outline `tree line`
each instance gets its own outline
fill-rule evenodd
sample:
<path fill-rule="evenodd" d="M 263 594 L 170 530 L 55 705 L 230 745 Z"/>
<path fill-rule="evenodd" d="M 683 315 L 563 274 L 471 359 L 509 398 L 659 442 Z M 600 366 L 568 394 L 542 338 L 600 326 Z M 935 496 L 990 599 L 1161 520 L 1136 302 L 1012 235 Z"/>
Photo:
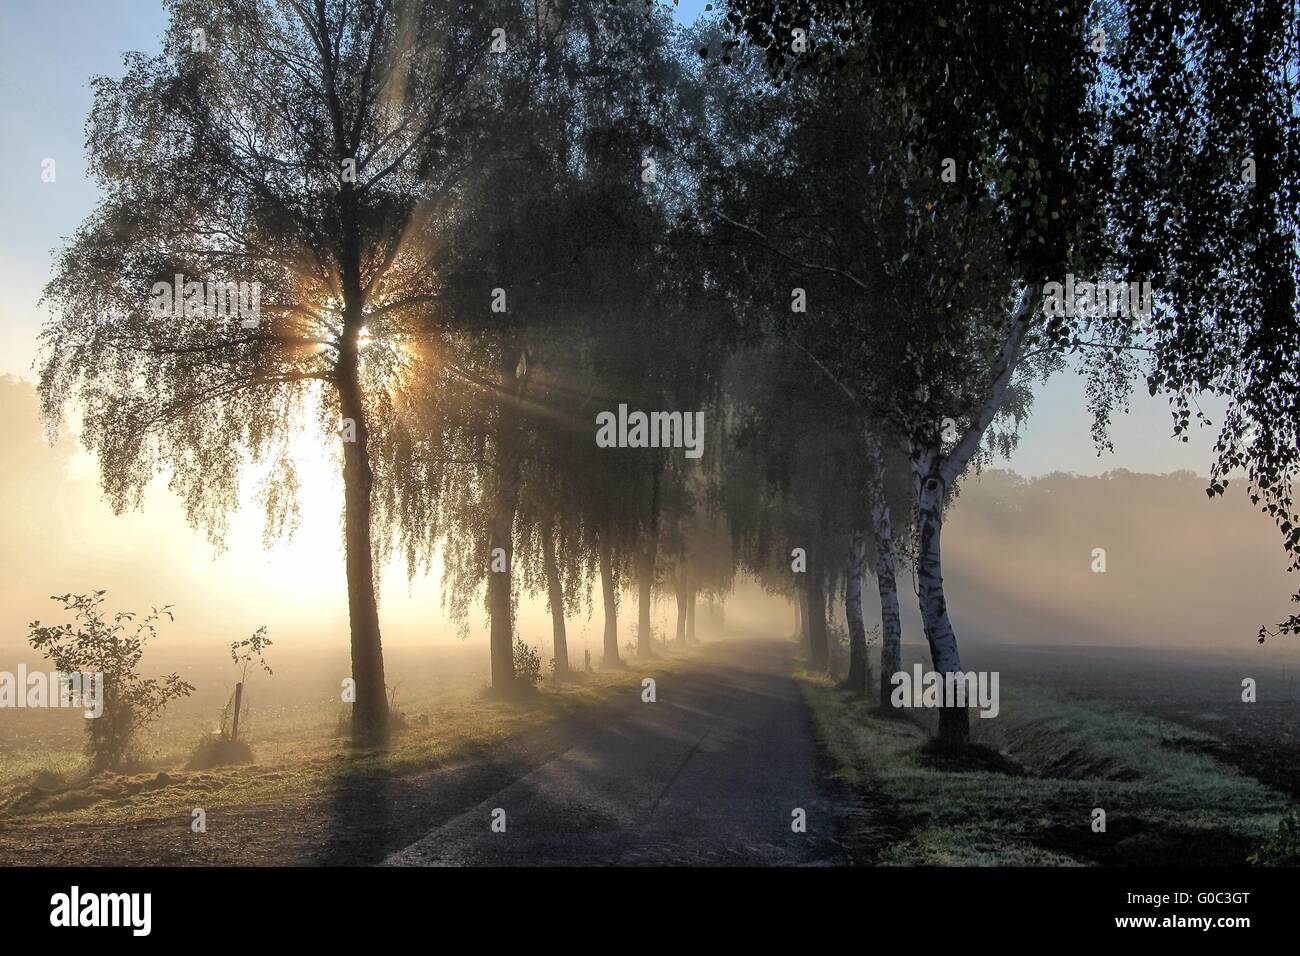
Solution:
<path fill-rule="evenodd" d="M 944 514 L 965 475 L 1013 448 L 1039 380 L 1073 361 L 1085 370 L 1097 443 L 1137 382 L 1171 399 L 1175 434 L 1185 439 L 1205 392 L 1225 399 L 1209 494 L 1242 470 L 1297 566 L 1300 537 L 1289 485 L 1297 465 L 1297 159 L 1300 134 L 1295 3 L 1259 0 L 1224 10 L 1170 0 L 904 4 L 734 0 L 688 29 L 655 4 L 500 0 L 173 0 L 161 54 L 128 54 L 121 79 L 97 78 L 86 146 L 102 199 L 61 252 L 49 286 L 39 389 L 50 422 L 75 407 L 111 505 L 129 509 L 159 473 L 217 540 L 251 469 L 273 465 L 265 497 L 269 531 L 290 528 L 298 514 L 292 444 L 307 420 L 338 440 L 357 739 L 382 740 L 389 720 L 374 567 L 395 552 L 419 575 L 441 554 L 448 606 L 462 621 L 481 599 L 489 615 L 492 688 L 515 694 L 514 613 L 521 592 L 547 598 L 559 678 L 571 668 L 564 621 L 586 603 L 603 609 L 603 665 L 618 667 L 620 594 L 635 593 L 637 654 L 652 655 L 651 607 L 657 593 L 676 599 L 676 641 L 690 641 L 700 595 L 724 595 L 742 573 L 796 603 L 812 667 L 828 667 L 828 598 L 843 594 L 850 648 L 847 686 L 872 694 L 862 602 L 864 571 L 880 592 L 881 706 L 900 663 L 899 574 L 911 569 L 935 671 L 963 668 L 941 573 Z M 669 447 L 601 447 L 596 422 L 618 408 L 703 416 L 701 455 Z M 252 320 L 151 307 L 151 289 L 173 279 L 258 284 L 260 313 Z M 1045 288 L 1148 281 L 1154 293 L 1144 315 L 1087 297 L 1044 309 Z M 942 710 L 939 736 L 958 743 L 968 734 L 965 710 Z M 1296 616 L 1259 634 L 1296 631 Z"/>

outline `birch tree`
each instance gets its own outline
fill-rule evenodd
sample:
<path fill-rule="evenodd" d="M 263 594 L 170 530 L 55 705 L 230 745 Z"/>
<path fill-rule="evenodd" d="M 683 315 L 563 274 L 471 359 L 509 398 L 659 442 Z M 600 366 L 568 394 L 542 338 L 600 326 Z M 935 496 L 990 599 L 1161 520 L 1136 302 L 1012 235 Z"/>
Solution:
<path fill-rule="evenodd" d="M 84 444 L 98 456 L 104 490 L 117 510 L 137 504 L 153 475 L 166 474 L 192 520 L 219 535 L 249 466 L 269 460 L 280 463 L 267 496 L 269 524 L 282 527 L 293 516 L 296 481 L 287 447 L 306 417 L 339 438 L 344 494 L 343 519 L 357 738 L 376 741 L 385 734 L 387 707 L 374 570 L 372 443 L 386 421 L 387 385 L 405 374 L 405 342 L 424 333 L 441 288 L 435 265 L 453 219 L 457 184 L 487 141 L 482 123 L 503 92 L 493 84 L 489 46 L 492 28 L 516 25 L 514 5 L 371 0 L 174 0 L 162 55 L 129 54 L 123 79 L 98 78 L 88 129 L 89 162 L 103 198 L 63 252 L 46 296 L 56 315 L 45 331 L 41 390 L 51 420 L 73 402 L 82 411 Z M 214 316 L 197 291 L 227 281 L 259 284 L 260 309 L 237 316 Z M 172 282 L 184 286 L 184 308 L 163 309 L 151 292 Z"/>
<path fill-rule="evenodd" d="M 801 195 L 786 208 L 723 217 L 735 240 L 763 249 L 795 270 L 835 277 L 864 296 L 916 316 L 903 337 L 875 324 L 861 358 L 851 348 L 823 349 L 815 355 L 908 446 L 917 504 L 917 561 L 922 615 L 936 670 L 956 671 L 961 665 L 943 591 L 940 549 L 943 504 L 1001 412 L 1029 340 L 1060 346 L 1077 331 L 1069 322 L 1043 322 L 1038 289 L 1046 278 L 1088 261 L 1098 248 L 1098 194 L 1107 172 L 1096 137 L 1098 57 L 1084 43 L 1089 5 L 1075 2 L 1048 9 L 1007 9 L 994 16 L 965 2 L 945 3 L 922 14 L 870 0 L 838 5 L 806 0 L 733 0 L 724 18 L 736 37 L 720 44 L 722 56 L 745 62 L 747 47 L 761 49 L 768 73 L 799 106 L 790 124 L 801 129 L 800 141 L 785 137 L 787 148 L 799 148 L 808 130 L 834 128 L 838 136 L 826 136 L 819 176 L 788 180 Z M 966 717 L 944 711 L 940 736 L 955 743 L 966 739 Z M 863 127 L 874 129 L 878 141 L 849 144 Z M 885 266 L 875 270 L 860 254 L 867 247 Z"/>

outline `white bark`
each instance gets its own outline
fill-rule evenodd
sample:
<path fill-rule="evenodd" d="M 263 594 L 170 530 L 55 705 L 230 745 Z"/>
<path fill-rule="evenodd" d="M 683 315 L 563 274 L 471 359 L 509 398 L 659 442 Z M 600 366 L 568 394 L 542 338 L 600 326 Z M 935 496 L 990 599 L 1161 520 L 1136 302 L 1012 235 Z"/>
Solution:
<path fill-rule="evenodd" d="M 917 491 L 918 533 L 917 569 L 921 615 L 935 670 L 942 672 L 959 671 L 961 666 L 956 639 L 948 616 L 943 586 L 941 559 L 941 534 L 947 486 L 933 470 L 941 459 L 936 450 L 932 448 L 913 454 L 912 462 Z"/>
<path fill-rule="evenodd" d="M 991 379 L 982 405 L 952 450 L 944 456 L 937 437 L 928 442 L 913 439 L 911 451 L 911 463 L 917 500 L 918 540 L 917 569 L 920 611 L 935 670 L 944 673 L 960 671 L 961 665 L 956 636 L 949 618 L 942 578 L 941 539 L 944 505 L 950 490 L 979 448 L 986 430 L 1000 409 L 1020 357 L 1021 348 L 1031 327 L 1040 294 L 1038 284 L 1030 284 L 1024 291 L 1013 313 L 1001 347 L 991 369 Z M 964 711 L 958 714 L 941 711 L 940 738 L 963 742 L 967 735 L 967 718 Z"/>
<path fill-rule="evenodd" d="M 946 456 L 937 456 L 934 465 L 947 490 L 954 484 L 980 446 L 985 432 L 999 411 L 1017 366 L 1022 346 L 1038 310 L 1036 305 L 1041 296 L 1040 287 L 1032 283 L 1024 291 L 1013 313 L 1002 345 L 991 369 L 992 377 L 983 405 L 955 446 Z"/>

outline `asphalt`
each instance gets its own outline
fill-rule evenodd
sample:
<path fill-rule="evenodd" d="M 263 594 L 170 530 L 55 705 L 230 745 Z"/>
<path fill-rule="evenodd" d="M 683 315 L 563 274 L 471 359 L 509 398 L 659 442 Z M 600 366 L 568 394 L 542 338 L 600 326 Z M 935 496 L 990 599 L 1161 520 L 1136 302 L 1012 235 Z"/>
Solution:
<path fill-rule="evenodd" d="M 836 802 L 819 778 L 818 759 L 806 711 L 790 671 L 790 645 L 781 642 L 733 641 L 710 647 L 708 657 L 692 670 L 661 675 L 656 686 L 656 700 L 620 710 L 603 726 L 589 728 L 562 751 L 383 860 L 386 865 L 836 865 L 846 861 L 837 837 Z M 803 810 L 804 832 L 796 832 L 797 810 Z"/>

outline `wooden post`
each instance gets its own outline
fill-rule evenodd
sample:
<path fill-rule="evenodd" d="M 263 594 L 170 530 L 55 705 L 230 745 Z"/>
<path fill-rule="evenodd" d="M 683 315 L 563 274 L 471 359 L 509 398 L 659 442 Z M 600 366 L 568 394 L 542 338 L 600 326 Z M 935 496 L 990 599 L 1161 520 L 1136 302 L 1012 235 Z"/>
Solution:
<path fill-rule="evenodd" d="M 237 741 L 242 694 L 242 682 L 236 683 L 234 702 L 234 711 L 232 723 L 231 739 L 232 743 Z"/>

